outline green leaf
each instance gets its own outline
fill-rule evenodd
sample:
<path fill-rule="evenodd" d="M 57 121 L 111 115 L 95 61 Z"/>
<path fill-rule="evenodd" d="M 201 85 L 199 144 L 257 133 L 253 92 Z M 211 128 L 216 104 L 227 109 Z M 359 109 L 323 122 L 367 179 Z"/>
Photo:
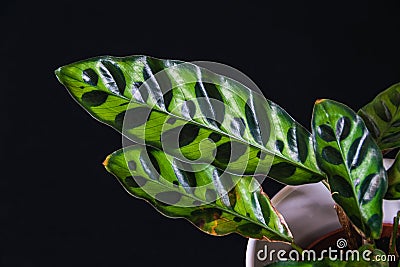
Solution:
<path fill-rule="evenodd" d="M 309 132 L 295 121 L 281 108 L 241 84 L 223 76 L 217 75 L 191 64 L 170 60 L 162 60 L 144 56 L 116 57 L 104 56 L 77 62 L 60 68 L 55 72 L 58 78 L 76 100 L 94 117 L 120 131 L 125 129 L 123 134 L 135 142 L 152 146 L 162 150 L 176 158 L 211 164 L 219 168 L 238 175 L 252 175 L 256 174 L 267 175 L 283 183 L 292 185 L 317 182 L 325 178 L 317 165 L 311 136 Z"/>
<path fill-rule="evenodd" d="M 388 178 L 388 189 L 385 196 L 385 199 L 389 199 L 393 200 L 396 199 L 400 199 L 400 151 L 396 156 L 395 160 L 391 167 L 389 168 L 387 172 Z"/>
<path fill-rule="evenodd" d="M 380 237 L 382 226 L 382 208 L 383 198 L 387 189 L 387 176 L 383 166 L 382 157 L 381 152 L 368 131 L 362 119 L 354 112 L 346 106 L 337 102 L 329 100 L 320 100 L 316 102 L 314 109 L 312 125 L 315 140 L 317 159 L 322 170 L 328 174 L 328 180 L 332 193 L 333 198 L 343 209 L 353 224 L 367 236 L 376 239 Z"/>
<path fill-rule="evenodd" d="M 104 163 L 107 170 L 116 176 L 127 191 L 134 196 L 146 200 L 164 215 L 174 218 L 185 218 L 206 233 L 219 236 L 231 233 L 238 233 L 246 237 L 271 240 L 278 240 L 288 242 L 292 241 L 291 234 L 279 213 L 273 208 L 269 199 L 263 192 L 257 181 L 252 177 L 240 177 L 225 173 L 209 165 L 197 164 L 186 164 L 181 162 L 157 149 L 136 145 L 115 152 L 108 157 Z"/>
<path fill-rule="evenodd" d="M 386 90 L 377 95 L 374 100 L 359 110 L 358 114 L 362 117 L 365 123 L 381 150 L 386 150 L 400 147 L 400 114 L 399 110 L 400 106 L 400 83 L 398 83 L 393 85 Z"/>

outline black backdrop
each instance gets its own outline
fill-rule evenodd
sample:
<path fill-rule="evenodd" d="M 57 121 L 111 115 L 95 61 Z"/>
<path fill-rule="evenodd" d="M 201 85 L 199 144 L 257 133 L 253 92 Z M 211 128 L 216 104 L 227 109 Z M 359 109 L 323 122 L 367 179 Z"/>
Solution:
<path fill-rule="evenodd" d="M 174 4 L 170 2 L 133 1 L 128 5 L 114 1 L 89 3 L 65 1 L 55 1 L 43 4 L 32 1 L 3 2 L 0 7 L 1 21 L 1 131 L 0 226 L 0 266 L 244 266 L 246 239 L 236 235 L 218 238 L 209 236 L 197 230 L 186 221 L 165 218 L 144 202 L 130 197 L 110 174 L 105 172 L 101 164 L 105 156 L 121 146 L 121 136 L 110 128 L 95 121 L 76 104 L 56 79 L 53 72 L 59 66 L 90 57 L 105 54 L 119 56 L 138 54 L 189 61 L 196 60 L 208 60 L 227 64 L 240 70 L 254 80 L 268 98 L 280 104 L 297 120 L 308 127 L 314 101 L 318 98 L 332 98 L 357 109 L 373 98 L 379 91 L 400 80 L 400 1 L 392 1 L 369 3 L 365 1 L 348 1 L 342 5 L 317 1 L 278 1 L 261 6 L 248 2 L 244 4 L 193 2 Z M 265 185 L 266 191 L 272 196 L 280 186 L 273 183 Z"/>

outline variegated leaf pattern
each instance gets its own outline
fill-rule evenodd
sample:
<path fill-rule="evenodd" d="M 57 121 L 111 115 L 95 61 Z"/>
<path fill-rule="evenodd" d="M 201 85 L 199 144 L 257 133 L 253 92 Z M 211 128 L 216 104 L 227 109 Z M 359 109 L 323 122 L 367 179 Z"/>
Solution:
<path fill-rule="evenodd" d="M 213 166 L 196 164 L 192 165 L 185 164 L 157 149 L 139 145 L 135 145 L 115 152 L 106 158 L 104 164 L 107 170 L 116 176 L 127 191 L 134 196 L 146 200 L 164 215 L 175 218 L 186 218 L 201 230 L 213 235 L 225 235 L 231 233 L 238 233 L 246 237 L 291 242 L 292 238 L 284 220 L 272 206 L 270 200 L 263 192 L 256 179 L 252 177 L 240 177 L 221 172 Z M 250 188 L 257 188 L 253 193 Z"/>
<path fill-rule="evenodd" d="M 104 56 L 78 62 L 59 68 L 56 74 L 61 83 L 66 86 L 72 95 L 88 112 L 101 121 L 121 131 L 125 120 L 124 134 L 134 141 L 155 147 L 182 160 L 193 160 L 210 163 L 219 168 L 233 173 L 251 175 L 258 174 L 267 175 L 283 183 L 294 185 L 321 181 L 325 176 L 317 166 L 312 140 L 309 132 L 295 121 L 281 108 L 241 84 L 223 76 L 217 75 L 191 64 L 178 61 L 157 59 L 145 56 L 116 57 Z M 178 140 L 176 146 L 168 146 L 170 138 Z"/>
<path fill-rule="evenodd" d="M 330 100 L 320 100 L 316 102 L 314 109 L 312 125 L 316 148 L 317 159 L 321 169 L 328 174 L 328 180 L 331 190 L 333 198 L 343 209 L 353 224 L 364 233 L 367 238 L 371 237 L 377 239 L 380 235 L 382 227 L 382 208 L 383 198 L 387 189 L 387 176 L 383 166 L 381 151 L 374 141 L 361 118 L 353 111 L 348 107 L 343 104 Z"/>
<path fill-rule="evenodd" d="M 377 95 L 374 100 L 359 110 L 358 114 L 362 117 L 365 123 L 381 150 L 389 150 L 400 146 L 400 83 L 398 83 L 393 85 L 386 90 Z"/>
<path fill-rule="evenodd" d="M 396 156 L 395 160 L 391 167 L 389 168 L 387 172 L 388 178 L 388 189 L 385 196 L 385 199 L 400 199 L 400 151 Z"/>

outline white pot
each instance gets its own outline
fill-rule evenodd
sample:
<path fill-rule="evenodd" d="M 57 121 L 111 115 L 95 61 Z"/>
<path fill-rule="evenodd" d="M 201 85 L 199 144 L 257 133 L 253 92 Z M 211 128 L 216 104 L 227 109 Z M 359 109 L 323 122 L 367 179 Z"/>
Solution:
<path fill-rule="evenodd" d="M 336 212 L 334 209 L 334 203 L 327 188 L 321 183 L 297 186 L 286 186 L 273 197 L 271 201 L 278 211 L 282 214 L 291 230 L 295 241 L 299 245 L 304 248 L 320 237 L 342 227 L 337 218 Z M 249 239 L 246 252 L 246 267 L 261 267 L 267 264 L 267 260 L 262 262 L 258 259 L 257 254 L 260 250 L 264 250 L 265 245 L 268 244 L 268 249 L 286 249 L 291 246 L 276 242 L 272 243 L 253 239 Z M 385 199 L 383 204 L 384 214 L 384 222 L 392 223 L 394 217 L 400 209 L 400 200 L 390 201 Z M 385 168 L 388 168 L 394 161 L 386 158 L 384 161 Z"/>

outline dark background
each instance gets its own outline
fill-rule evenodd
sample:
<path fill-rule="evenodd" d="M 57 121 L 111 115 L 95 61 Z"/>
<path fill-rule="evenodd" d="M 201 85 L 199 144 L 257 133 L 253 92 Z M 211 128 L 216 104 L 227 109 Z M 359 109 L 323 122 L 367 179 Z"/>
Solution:
<path fill-rule="evenodd" d="M 54 70 L 59 66 L 90 57 L 107 54 L 117 56 L 143 54 L 161 58 L 178 59 L 186 61 L 205 60 L 223 63 L 236 68 L 249 76 L 263 91 L 266 97 L 281 105 L 296 119 L 308 128 L 313 104 L 317 98 L 335 99 L 357 109 L 367 103 L 380 91 L 400 80 L 400 1 L 348 1 L 344 4 L 322 1 L 278 1 L 260 6 L 247 1 L 243 4 L 193 1 L 177 4 L 171 2 L 133 1 L 128 5 L 114 1 L 90 3 L 65 1 L 55 1 L 44 4 L 33 1 L 18 1 L 0 4 L 1 54 L 1 117 L 0 240 L 0 266 L 244 266 L 246 239 L 236 235 L 217 238 L 204 234 L 185 221 L 165 218 L 144 202 L 130 197 L 110 174 L 106 173 L 101 164 L 105 156 L 121 147 L 121 136 L 110 128 L 95 121 L 71 98 L 54 76 Z M 266 191 L 272 196 L 279 187 L 275 184 L 265 184 Z"/>

